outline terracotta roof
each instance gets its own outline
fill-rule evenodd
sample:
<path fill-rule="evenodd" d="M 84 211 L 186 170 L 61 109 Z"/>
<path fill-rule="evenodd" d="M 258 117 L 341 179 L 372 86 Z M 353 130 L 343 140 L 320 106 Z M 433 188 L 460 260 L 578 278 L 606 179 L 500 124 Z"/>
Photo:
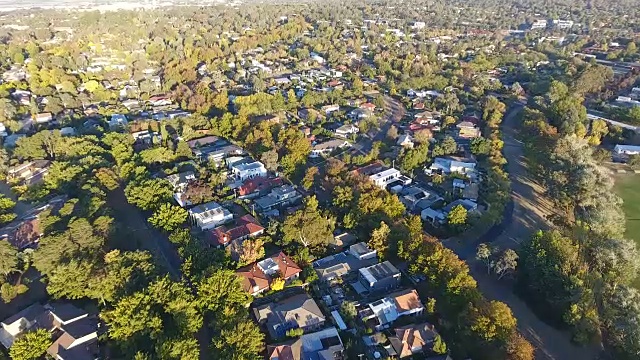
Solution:
<path fill-rule="evenodd" d="M 269 350 L 268 359 L 271 360 L 294 360 L 294 357 L 292 347 L 289 345 L 279 345 L 281 346 L 276 346 L 271 349 L 267 349 Z"/>
<path fill-rule="evenodd" d="M 242 278 L 243 287 L 247 292 L 254 293 L 269 288 L 273 279 L 261 269 L 258 262 L 257 262 L 241 268 L 236 271 L 236 274 Z M 282 251 L 269 258 L 277 264 L 280 275 L 286 280 L 294 276 L 303 270 L 285 254 Z"/>
<path fill-rule="evenodd" d="M 419 297 L 417 291 L 413 289 L 410 289 L 389 295 L 393 298 L 399 312 L 403 312 L 412 310 L 417 309 L 423 307 Z"/>
<path fill-rule="evenodd" d="M 397 338 L 402 342 L 402 348 L 400 352 L 400 357 L 411 356 L 413 348 L 422 348 L 426 345 L 432 346 L 431 345 L 437 334 L 433 325 L 429 323 L 412 325 L 395 329 Z"/>
<path fill-rule="evenodd" d="M 250 215 L 248 214 L 238 219 L 235 227 L 231 228 L 226 228 L 225 226 L 221 226 L 212 230 L 211 241 L 214 246 L 222 245 L 226 245 L 235 240 L 248 236 L 252 236 L 263 231 L 265 229 Z"/>
<path fill-rule="evenodd" d="M 241 277 L 243 289 L 248 292 L 251 293 L 257 292 L 269 288 L 271 280 L 270 277 L 263 272 L 256 263 L 247 266 L 239 269 L 236 272 L 237 275 Z"/>
<path fill-rule="evenodd" d="M 380 171 L 385 168 L 385 166 L 381 161 L 377 161 L 373 163 L 359 168 L 352 171 L 353 174 L 367 176 L 371 175 Z"/>
<path fill-rule="evenodd" d="M 282 178 L 273 178 L 271 179 L 263 177 L 255 177 L 257 178 L 250 179 L 246 181 L 239 187 L 238 191 L 240 195 L 244 195 L 249 194 L 255 191 L 265 190 L 275 186 L 278 186 L 283 184 Z"/>
<path fill-rule="evenodd" d="M 368 110 L 373 110 L 377 107 L 373 104 L 368 102 L 366 103 L 362 104 L 361 103 L 360 108 L 370 109 Z"/>

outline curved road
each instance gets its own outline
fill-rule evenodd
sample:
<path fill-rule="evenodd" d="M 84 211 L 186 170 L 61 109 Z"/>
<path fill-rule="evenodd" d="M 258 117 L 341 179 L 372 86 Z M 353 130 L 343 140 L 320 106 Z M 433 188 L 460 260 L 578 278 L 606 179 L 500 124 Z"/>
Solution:
<path fill-rule="evenodd" d="M 545 199 L 543 189 L 530 178 L 524 160 L 522 144 L 516 137 L 520 112 L 524 109 L 521 105 L 515 105 L 504 118 L 503 125 L 504 154 L 506 158 L 511 181 L 511 193 L 513 210 L 510 216 L 506 216 L 504 222 L 497 227 L 505 229 L 494 238 L 480 240 L 491 242 L 493 246 L 503 249 L 509 248 L 516 249 L 537 230 L 551 228 L 546 216 L 553 214 L 553 205 Z M 598 352 L 597 347 L 580 347 L 571 343 L 569 334 L 553 327 L 540 320 L 521 298 L 516 295 L 508 283 L 499 281 L 493 276 L 487 275 L 485 267 L 474 259 L 476 243 L 473 239 L 459 240 L 451 239 L 442 242 L 454 251 L 462 258 L 466 258 L 470 267 L 470 272 L 476 280 L 479 288 L 487 299 L 501 301 L 509 305 L 518 321 L 519 330 L 536 348 L 536 360 L 566 360 L 570 359 L 591 360 L 596 359 Z"/>

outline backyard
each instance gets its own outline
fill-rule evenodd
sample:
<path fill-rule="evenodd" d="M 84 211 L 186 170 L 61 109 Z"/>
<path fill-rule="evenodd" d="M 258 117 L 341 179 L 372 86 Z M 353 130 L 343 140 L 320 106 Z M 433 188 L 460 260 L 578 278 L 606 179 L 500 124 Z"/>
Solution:
<path fill-rule="evenodd" d="M 626 218 L 626 237 L 635 241 L 640 249 L 640 174 L 618 174 L 615 178 L 615 191 L 624 200 L 623 207 Z M 635 285 L 640 288 L 640 278 L 636 280 Z"/>

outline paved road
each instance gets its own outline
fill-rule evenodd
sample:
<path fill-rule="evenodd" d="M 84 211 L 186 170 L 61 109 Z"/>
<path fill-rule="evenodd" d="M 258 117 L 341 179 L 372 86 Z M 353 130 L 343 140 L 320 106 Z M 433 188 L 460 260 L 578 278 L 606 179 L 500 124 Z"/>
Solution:
<path fill-rule="evenodd" d="M 529 239 L 534 231 L 551 227 L 546 217 L 553 212 L 553 205 L 543 197 L 543 189 L 530 178 L 524 161 L 522 145 L 516 138 L 518 116 L 522 110 L 522 106 L 515 106 L 506 116 L 503 123 L 504 154 L 508 162 L 508 169 L 511 179 L 512 213 L 505 217 L 505 221 L 496 228 L 500 230 L 493 238 L 482 241 L 491 241 L 493 245 L 503 249 L 508 248 L 516 249 L 525 241 Z M 470 239 L 465 242 L 453 239 L 442 242 L 468 261 L 472 275 L 477 281 L 478 287 L 488 300 L 499 300 L 509 305 L 518 321 L 518 329 L 536 348 L 536 360 L 566 360 L 570 359 L 591 360 L 597 357 L 598 350 L 594 347 L 579 347 L 572 344 L 567 333 L 554 328 L 540 320 L 524 301 L 514 294 L 511 286 L 486 274 L 486 270 L 471 256 L 475 251 L 476 242 Z"/>
<path fill-rule="evenodd" d="M 404 105 L 397 100 L 385 94 L 383 98 L 385 102 L 385 107 L 383 115 L 381 118 L 382 122 L 377 132 L 371 137 L 364 138 L 352 147 L 363 154 L 369 154 L 375 141 L 384 141 L 387 133 L 392 124 L 398 122 L 405 115 L 406 111 Z"/>
<path fill-rule="evenodd" d="M 28 202 L 19 201 L 17 195 L 13 191 L 9 185 L 4 181 L 0 181 L 0 193 L 6 197 L 16 202 L 16 206 L 14 207 L 13 212 L 17 214 L 18 218 L 22 217 L 24 215 L 29 211 L 34 208 L 34 205 L 27 203 Z"/>

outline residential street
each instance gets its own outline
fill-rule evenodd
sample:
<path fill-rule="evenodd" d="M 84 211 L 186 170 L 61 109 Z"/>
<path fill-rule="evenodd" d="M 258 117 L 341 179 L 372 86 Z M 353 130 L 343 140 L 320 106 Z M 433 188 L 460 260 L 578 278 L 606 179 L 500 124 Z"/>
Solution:
<path fill-rule="evenodd" d="M 468 262 L 472 276 L 476 279 L 479 288 L 488 299 L 501 301 L 509 305 L 518 321 L 518 329 L 536 348 L 536 360 L 560 360 L 573 359 L 590 360 L 596 358 L 598 351 L 597 347 L 580 347 L 571 343 L 569 334 L 552 327 L 544 322 L 529 308 L 525 302 L 514 293 L 510 284 L 504 281 L 498 281 L 496 277 L 488 275 L 482 265 L 474 259 L 476 244 L 480 242 L 491 242 L 493 246 L 503 249 L 508 248 L 517 249 L 522 242 L 527 241 L 536 230 L 550 228 L 546 217 L 553 212 L 553 205 L 543 197 L 543 189 L 530 178 L 524 162 L 522 144 L 516 138 L 519 115 L 524 108 L 518 104 L 505 117 L 503 123 L 504 154 L 508 161 L 508 169 L 511 179 L 512 213 L 505 217 L 502 224 L 497 225 L 498 232 L 490 231 L 491 237 L 485 236 L 481 239 L 449 239 L 442 242 Z"/>

